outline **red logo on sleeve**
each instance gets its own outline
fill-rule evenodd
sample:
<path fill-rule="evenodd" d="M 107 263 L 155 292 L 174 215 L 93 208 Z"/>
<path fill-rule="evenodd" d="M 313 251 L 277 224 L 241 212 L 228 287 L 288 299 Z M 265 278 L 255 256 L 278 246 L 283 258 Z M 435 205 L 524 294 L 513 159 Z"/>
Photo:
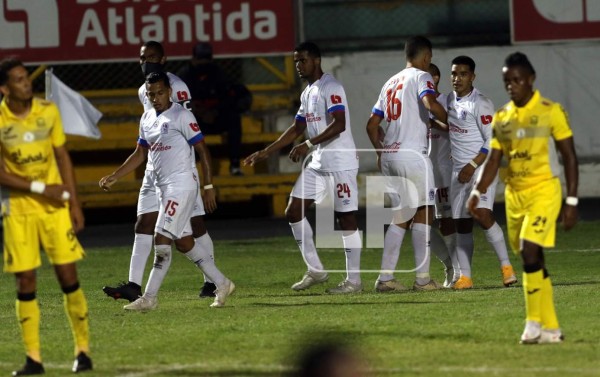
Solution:
<path fill-rule="evenodd" d="M 485 125 L 490 124 L 492 122 L 492 118 L 493 119 L 491 115 L 483 115 L 479 118 L 481 118 L 481 122 Z"/>
<path fill-rule="evenodd" d="M 427 82 L 427 87 L 430 89 L 434 89 L 434 84 L 432 82 L 428 81 Z"/>
<path fill-rule="evenodd" d="M 189 99 L 188 97 L 188 93 L 184 91 L 178 91 L 177 94 L 178 101 L 184 101 Z"/>
<path fill-rule="evenodd" d="M 201 131 L 200 130 L 200 128 L 198 124 L 196 123 L 190 123 L 189 125 L 191 129 L 195 132 Z"/>
<path fill-rule="evenodd" d="M 332 104 L 338 104 L 342 102 L 342 100 L 340 96 L 336 95 L 331 95 L 331 100 Z"/>

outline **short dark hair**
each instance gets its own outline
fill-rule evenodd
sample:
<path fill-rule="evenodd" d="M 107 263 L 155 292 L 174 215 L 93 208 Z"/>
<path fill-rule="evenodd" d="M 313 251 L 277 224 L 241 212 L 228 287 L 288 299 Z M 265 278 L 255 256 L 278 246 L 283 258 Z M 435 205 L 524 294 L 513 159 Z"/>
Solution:
<path fill-rule="evenodd" d="M 520 52 L 516 52 L 507 56 L 505 60 L 504 66 L 508 68 L 518 66 L 528 70 L 530 74 L 535 75 L 536 73 L 534 68 L 526 55 Z"/>
<path fill-rule="evenodd" d="M 406 40 L 404 49 L 406 58 L 408 61 L 415 59 L 418 55 L 424 51 L 432 51 L 432 44 L 430 40 L 425 37 L 421 36 L 413 36 Z"/>
<path fill-rule="evenodd" d="M 475 69 L 476 65 L 474 60 L 468 56 L 461 55 L 454 58 L 451 63 L 453 65 L 467 65 L 469 68 L 471 72 L 475 72 Z"/>
<path fill-rule="evenodd" d="M 152 40 L 144 43 L 143 46 L 147 48 L 151 48 L 155 49 L 159 52 L 161 59 L 165 54 L 164 49 L 161 43 L 153 40 Z"/>
<path fill-rule="evenodd" d="M 307 42 L 303 42 L 296 46 L 297 47 L 293 50 L 296 52 L 306 51 L 311 58 L 319 58 L 321 57 L 321 53 L 320 49 L 316 44 L 312 42 L 306 41 Z"/>
<path fill-rule="evenodd" d="M 430 63 L 430 65 L 428 69 L 428 72 L 433 76 L 441 76 L 441 74 L 440 70 L 437 65 L 433 64 L 435 63 Z"/>
<path fill-rule="evenodd" d="M 167 88 L 171 88 L 169 78 L 166 72 L 162 71 L 158 72 L 153 72 L 147 75 L 146 80 L 145 79 L 146 84 L 153 84 L 162 81 Z"/>
<path fill-rule="evenodd" d="M 5 85 L 8 81 L 8 72 L 14 68 L 20 66 L 24 66 L 24 64 L 19 60 L 15 58 L 9 58 L 2 60 L 0 63 L 0 86 L 1 86 Z"/>

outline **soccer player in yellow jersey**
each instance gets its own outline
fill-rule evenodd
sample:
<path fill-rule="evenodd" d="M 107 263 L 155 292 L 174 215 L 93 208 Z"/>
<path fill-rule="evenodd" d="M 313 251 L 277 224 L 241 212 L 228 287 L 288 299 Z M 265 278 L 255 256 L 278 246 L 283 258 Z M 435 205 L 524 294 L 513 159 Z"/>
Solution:
<path fill-rule="evenodd" d="M 552 284 L 544 260 L 543 248 L 554 247 L 556 221 L 560 212 L 562 198 L 556 147 L 560 151 L 563 160 L 567 193 L 562 220 L 565 230 L 571 229 L 577 221 L 577 209 L 578 165 L 573 138 L 566 114 L 561 105 L 543 97 L 533 87 L 536 72 L 525 54 L 516 52 L 506 58 L 503 70 L 504 85 L 512 101 L 496 112 L 493 118 L 494 137 L 491 144 L 492 151 L 478 184 L 471 194 L 468 204 L 469 209 L 474 216 L 480 193 L 485 192 L 497 173 L 503 155 L 508 162 L 507 170 L 502 172 L 506 183 L 505 196 L 509 241 L 514 251 L 520 253 L 523 263 L 523 283 L 526 308 L 526 325 L 521 338 L 521 344 L 560 343 L 563 338 L 554 308 Z"/>
<path fill-rule="evenodd" d="M 84 225 L 84 218 L 76 197 L 74 174 L 71 161 L 65 146 L 65 138 L 58 110 L 53 103 L 33 97 L 31 83 L 26 69 L 19 60 L 8 59 L 0 62 L 0 90 L 3 96 L 0 106 L 0 182 L 2 188 L 2 207 L 4 238 L 4 271 L 15 275 L 17 292 L 16 311 L 26 351 L 26 362 L 22 369 L 13 372 L 14 376 L 43 374 L 44 370 L 40 353 L 40 338 L 39 334 L 40 312 L 36 294 L 36 269 L 41 266 L 40 243 L 53 266 L 64 296 L 64 304 L 75 341 L 75 361 L 72 369 L 75 373 L 93 369 L 89 353 L 88 309 L 86 300 L 79 283 L 75 262 L 84 257 L 84 252 L 75 235 Z"/>

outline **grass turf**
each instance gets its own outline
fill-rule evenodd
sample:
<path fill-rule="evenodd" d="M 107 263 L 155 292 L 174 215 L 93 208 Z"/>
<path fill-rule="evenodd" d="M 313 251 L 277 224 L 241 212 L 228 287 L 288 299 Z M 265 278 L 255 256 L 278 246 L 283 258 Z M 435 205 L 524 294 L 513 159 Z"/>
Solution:
<path fill-rule="evenodd" d="M 476 231 L 476 251 L 473 262 L 474 290 L 465 291 L 412 292 L 396 294 L 378 294 L 373 291 L 374 273 L 363 273 L 364 293 L 344 296 L 329 296 L 323 290 L 340 282 L 345 275 L 332 272 L 329 282 L 302 292 L 291 291 L 291 284 L 301 278 L 305 268 L 293 237 L 215 242 L 217 264 L 239 287 L 223 309 L 209 309 L 210 300 L 200 300 L 197 296 L 201 283 L 201 274 L 184 256 L 176 255 L 159 296 L 159 309 L 146 314 L 124 312 L 122 300 L 116 302 L 103 294 L 101 286 L 127 279 L 130 247 L 88 249 L 88 256 L 79 266 L 81 281 L 89 303 L 94 369 L 91 376 L 276 376 L 289 374 L 299 353 L 309 345 L 328 339 L 336 339 L 350 345 L 357 358 L 365 361 L 371 376 L 491 376 L 600 376 L 600 279 L 597 274 L 600 263 L 600 222 L 581 222 L 573 231 L 566 233 L 559 230 L 556 249 L 547 251 L 546 260 L 554 284 L 557 310 L 566 341 L 560 345 L 520 346 L 518 340 L 524 324 L 524 307 L 522 287 L 502 288 L 497 258 L 480 231 Z M 39 271 L 38 296 L 42 312 L 41 330 L 42 354 L 47 376 L 68 376 L 72 360 L 72 342 L 60 291 L 51 267 L 46 263 Z M 0 276 L 0 376 L 23 365 L 24 355 L 14 310 L 14 278 L 7 273 Z M 331 269 L 344 269 L 344 258 L 342 249 L 326 249 L 319 252 L 325 266 Z M 367 249 L 363 251 L 362 268 L 378 270 L 382 250 Z M 409 237 L 405 237 L 399 266 L 405 268 L 414 265 Z M 433 258 L 431 271 L 435 279 L 443 280 L 443 266 Z M 406 285 L 412 285 L 415 273 L 403 273 L 395 276 Z M 521 281 L 518 258 L 510 255 Z"/>

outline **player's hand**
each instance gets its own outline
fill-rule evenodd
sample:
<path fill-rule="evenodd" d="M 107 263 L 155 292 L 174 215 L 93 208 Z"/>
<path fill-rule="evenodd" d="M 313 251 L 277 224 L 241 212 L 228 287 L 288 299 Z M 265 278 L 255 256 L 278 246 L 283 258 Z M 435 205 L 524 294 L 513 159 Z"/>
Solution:
<path fill-rule="evenodd" d="M 216 193 L 214 188 L 210 188 L 212 189 L 204 189 L 202 194 L 202 198 L 205 210 L 207 213 L 211 213 L 215 211 L 217 207 L 216 198 Z"/>
<path fill-rule="evenodd" d="M 574 227 L 577 221 L 578 217 L 578 211 L 577 206 L 573 206 L 564 204 L 563 209 L 562 218 L 563 228 L 567 231 Z"/>
<path fill-rule="evenodd" d="M 301 143 L 293 147 L 289 154 L 289 158 L 294 162 L 298 162 L 308 153 L 309 149 L 308 145 L 305 143 Z"/>
<path fill-rule="evenodd" d="M 475 169 L 472 165 L 468 164 L 463 167 L 459 173 L 458 177 L 458 181 L 461 183 L 468 183 L 471 179 L 475 171 Z"/>
<path fill-rule="evenodd" d="M 99 184 L 100 187 L 105 191 L 110 191 L 111 186 L 115 184 L 118 180 L 113 174 L 110 174 L 100 179 Z"/>
<path fill-rule="evenodd" d="M 264 160 L 268 157 L 268 153 L 264 150 L 260 150 L 252 154 L 244 159 L 243 162 L 244 166 L 253 166 L 258 162 Z"/>
<path fill-rule="evenodd" d="M 85 221 L 83 213 L 81 208 L 79 204 L 75 202 L 71 202 L 70 205 L 70 214 L 74 232 L 77 233 L 82 230 L 83 230 Z"/>
<path fill-rule="evenodd" d="M 475 192 L 472 192 L 467 200 L 466 206 L 469 212 L 475 220 L 479 221 L 481 220 L 476 209 L 479 203 L 480 198 L 480 194 L 474 191 Z"/>
<path fill-rule="evenodd" d="M 60 206 L 64 206 L 64 203 L 69 200 L 70 195 L 69 193 L 68 197 L 63 193 L 68 193 L 68 189 L 66 185 L 58 185 L 55 184 L 51 185 L 46 185 L 43 193 L 42 194 L 43 196 L 52 200 L 56 202 Z"/>

